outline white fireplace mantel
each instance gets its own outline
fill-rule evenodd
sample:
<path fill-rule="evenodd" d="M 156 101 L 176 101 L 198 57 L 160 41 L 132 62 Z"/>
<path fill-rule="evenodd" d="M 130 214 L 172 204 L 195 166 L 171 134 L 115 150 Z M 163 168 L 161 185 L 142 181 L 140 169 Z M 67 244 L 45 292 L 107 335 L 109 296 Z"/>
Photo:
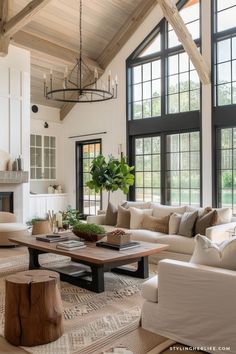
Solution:
<path fill-rule="evenodd" d="M 16 184 L 27 183 L 29 179 L 29 173 L 26 171 L 0 171 L 0 184 Z"/>

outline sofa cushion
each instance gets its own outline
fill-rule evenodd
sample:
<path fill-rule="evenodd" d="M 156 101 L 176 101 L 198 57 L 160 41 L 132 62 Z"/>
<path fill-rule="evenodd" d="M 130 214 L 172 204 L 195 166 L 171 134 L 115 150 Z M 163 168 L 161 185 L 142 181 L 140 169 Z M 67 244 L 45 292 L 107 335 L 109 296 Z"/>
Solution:
<path fill-rule="evenodd" d="M 185 236 L 188 237 L 192 237 L 194 232 L 193 231 L 197 217 L 198 217 L 198 211 L 193 211 L 195 212 L 185 212 L 182 216 L 179 228 L 179 235 Z"/>
<path fill-rule="evenodd" d="M 130 226 L 130 210 L 120 205 L 119 204 L 118 209 L 117 222 L 116 227 L 123 228 L 129 228 Z"/>
<path fill-rule="evenodd" d="M 181 214 L 174 213 L 170 215 L 169 224 L 169 234 L 178 234 L 179 230 L 179 228 L 182 216 Z"/>
<path fill-rule="evenodd" d="M 178 235 L 167 235 L 160 232 L 156 232 L 147 230 L 132 230 L 131 235 L 132 240 L 139 241 L 149 242 L 154 243 L 166 244 L 170 246 L 169 247 L 167 251 L 170 252 L 188 254 L 192 255 L 195 246 L 194 237 L 190 238 L 185 237 Z"/>
<path fill-rule="evenodd" d="M 198 211 L 199 216 L 203 213 L 205 209 L 204 208 L 196 207 L 189 205 L 190 206 L 186 206 L 186 212 L 191 212 Z"/>
<path fill-rule="evenodd" d="M 122 204 L 125 208 L 129 208 L 132 207 L 140 209 L 149 209 L 151 204 L 151 202 L 143 202 L 127 201 L 123 201 Z"/>
<path fill-rule="evenodd" d="M 116 226 L 115 225 L 117 224 L 117 220 L 118 208 L 115 206 L 110 202 L 109 201 L 106 213 L 105 221 L 106 225 Z"/>
<path fill-rule="evenodd" d="M 168 206 L 159 204 L 151 203 L 150 208 L 153 209 L 153 216 L 159 218 L 167 216 L 173 213 L 183 214 L 186 210 L 186 206 L 179 206 L 181 207 Z"/>
<path fill-rule="evenodd" d="M 215 209 L 217 212 L 217 218 L 216 225 L 225 224 L 225 223 L 229 223 L 231 222 L 232 214 L 232 209 L 230 208 L 219 208 Z"/>
<path fill-rule="evenodd" d="M 144 215 L 143 221 L 142 224 L 142 229 L 161 232 L 167 234 L 168 234 L 169 228 L 169 222 L 170 216 L 167 216 L 162 218 L 158 218 L 148 215 Z"/>
<path fill-rule="evenodd" d="M 157 275 L 153 277 L 144 282 L 142 286 L 142 296 L 148 301 L 156 303 L 158 302 L 158 277 Z"/>
<path fill-rule="evenodd" d="M 148 215 L 151 216 L 152 214 L 152 209 L 142 209 L 131 207 L 129 208 L 130 214 L 130 229 L 142 229 L 142 225 L 144 217 L 144 215 Z"/>
<path fill-rule="evenodd" d="M 156 238 L 156 242 L 159 243 L 163 244 L 167 244 L 169 245 L 168 252 L 172 252 L 176 253 L 187 254 L 192 255 L 195 246 L 194 237 L 190 238 L 181 236 L 182 235 L 169 235 L 161 234 L 163 235 L 158 235 Z"/>
<path fill-rule="evenodd" d="M 232 270 L 236 270 L 236 256 L 235 258 L 236 250 L 236 237 L 229 240 L 224 241 L 218 244 L 210 240 L 206 237 L 198 234 L 195 238 L 196 245 L 195 246 L 194 252 L 190 261 L 192 263 L 228 269 Z"/>
<path fill-rule="evenodd" d="M 206 234 L 206 229 L 215 225 L 217 218 L 217 214 L 216 210 L 212 210 L 206 214 L 203 214 L 200 218 L 200 216 L 198 217 L 195 226 L 195 234 L 199 234 L 204 235 Z"/>
<path fill-rule="evenodd" d="M 130 230 L 131 232 L 131 236 L 132 240 L 139 241 L 154 243 L 158 243 L 158 237 L 161 237 L 165 235 L 164 233 L 154 231 L 138 229 L 134 229 L 136 230 Z"/>

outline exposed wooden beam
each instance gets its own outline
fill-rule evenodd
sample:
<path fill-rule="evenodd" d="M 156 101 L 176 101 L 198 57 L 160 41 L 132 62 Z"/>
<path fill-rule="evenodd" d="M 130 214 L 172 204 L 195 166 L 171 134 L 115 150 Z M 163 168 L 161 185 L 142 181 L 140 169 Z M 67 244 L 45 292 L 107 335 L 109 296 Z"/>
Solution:
<path fill-rule="evenodd" d="M 124 23 L 119 31 L 115 35 L 105 48 L 102 53 L 97 60 L 100 66 L 105 69 L 115 56 L 120 50 L 140 25 L 148 14 L 149 14 L 156 4 L 156 0 L 146 0 L 141 2 L 138 7 L 134 12 L 130 18 Z M 75 105 L 75 103 L 67 103 L 61 108 L 60 117 L 62 121 L 66 116 L 72 109 Z"/>
<path fill-rule="evenodd" d="M 29 4 L 24 7 L 21 11 L 14 16 L 7 22 L 3 25 L 3 29 L 2 29 L 5 36 L 11 37 L 17 32 L 30 22 L 35 15 L 48 4 L 51 0 L 32 0 Z"/>
<path fill-rule="evenodd" d="M 205 60 L 199 51 L 197 46 L 187 28 L 175 4 L 170 0 L 157 0 L 162 10 L 164 15 L 173 28 L 181 44 L 182 44 L 198 74 L 200 79 L 203 84 L 211 84 L 211 72 L 210 67 Z"/>
<path fill-rule="evenodd" d="M 141 24 L 146 17 L 156 5 L 156 0 L 146 0 L 141 2 L 140 4 L 128 20 L 124 23 L 119 31 L 115 35 L 105 48 L 101 55 L 98 58 L 98 63 L 105 69 L 111 61 L 137 29 Z"/>
<path fill-rule="evenodd" d="M 40 37 L 31 34 L 24 31 L 19 31 L 13 36 L 13 40 L 15 44 L 25 48 L 29 49 L 42 55 L 45 57 L 50 57 L 56 59 L 57 61 L 64 62 L 65 65 L 70 65 L 73 64 L 74 66 L 79 54 L 76 52 L 46 40 Z M 97 62 L 92 59 L 87 57 L 83 57 L 84 62 L 92 71 L 96 68 L 99 73 L 103 73 L 103 69 L 99 65 Z"/>
<path fill-rule="evenodd" d="M 3 32 L 3 28 L 6 22 L 7 22 L 8 12 L 8 0 L 1 0 L 0 3 L 0 56 L 4 56 L 7 55 L 8 51 L 9 41 L 10 41 L 9 37 L 4 37 L 2 33 Z"/>

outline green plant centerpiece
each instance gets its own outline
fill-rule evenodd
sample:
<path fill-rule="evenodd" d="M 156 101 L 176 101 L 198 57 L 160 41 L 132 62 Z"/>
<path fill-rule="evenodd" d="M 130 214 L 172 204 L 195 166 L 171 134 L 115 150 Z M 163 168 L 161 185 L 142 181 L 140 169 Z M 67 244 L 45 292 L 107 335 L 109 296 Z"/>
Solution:
<path fill-rule="evenodd" d="M 100 155 L 92 161 L 90 172 L 92 179 L 85 184 L 92 190 L 95 190 L 96 194 L 104 190 L 108 192 L 108 203 L 110 200 L 110 193 L 115 191 L 120 190 L 125 194 L 128 194 L 130 185 L 131 187 L 134 183 L 134 175 L 131 173 L 135 167 L 131 167 L 126 163 L 126 159 L 123 157 L 119 160 L 110 155 L 107 161 L 103 155 Z"/>
<path fill-rule="evenodd" d="M 74 209 L 69 205 L 66 210 L 61 212 L 62 214 L 62 219 L 63 227 L 64 229 L 68 229 L 69 227 L 73 227 L 74 225 L 78 223 L 78 222 L 81 218 L 81 216 L 78 210 Z"/>
<path fill-rule="evenodd" d="M 90 224 L 79 222 L 77 222 L 73 227 L 73 233 L 77 236 L 87 241 L 96 242 L 98 241 L 105 236 L 106 232 L 104 228 L 102 226 L 94 224 Z"/>

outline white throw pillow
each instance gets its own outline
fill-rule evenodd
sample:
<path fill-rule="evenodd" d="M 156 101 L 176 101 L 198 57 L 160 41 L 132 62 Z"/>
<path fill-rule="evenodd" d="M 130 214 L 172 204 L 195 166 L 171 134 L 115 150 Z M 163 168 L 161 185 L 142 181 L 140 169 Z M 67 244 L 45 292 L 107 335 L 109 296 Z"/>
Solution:
<path fill-rule="evenodd" d="M 132 207 L 129 208 L 130 212 L 130 229 L 141 229 L 142 227 L 142 226 L 144 215 L 147 215 L 152 216 L 153 209 L 140 209 Z"/>
<path fill-rule="evenodd" d="M 192 263 L 222 268 L 233 270 L 236 270 L 236 237 L 229 240 L 226 240 L 220 243 L 215 243 L 206 237 L 198 234 L 195 238 L 195 243 L 196 241 L 195 247 L 190 263 Z"/>
<path fill-rule="evenodd" d="M 186 206 L 179 206 L 175 207 L 173 206 L 169 206 L 158 204 L 153 203 L 153 204 L 149 207 L 153 209 L 153 216 L 158 218 L 162 218 L 167 216 L 171 214 L 172 213 L 184 214 L 184 213 L 186 210 Z"/>
<path fill-rule="evenodd" d="M 225 224 L 225 223 L 229 223 L 231 222 L 232 214 L 232 209 L 230 208 L 219 208 L 214 210 L 218 211 L 217 212 L 217 218 L 216 225 Z"/>
<path fill-rule="evenodd" d="M 175 213 L 171 214 L 169 221 L 169 234 L 172 235 L 178 234 L 179 230 L 179 228 L 182 216 L 181 214 L 180 214 Z"/>

